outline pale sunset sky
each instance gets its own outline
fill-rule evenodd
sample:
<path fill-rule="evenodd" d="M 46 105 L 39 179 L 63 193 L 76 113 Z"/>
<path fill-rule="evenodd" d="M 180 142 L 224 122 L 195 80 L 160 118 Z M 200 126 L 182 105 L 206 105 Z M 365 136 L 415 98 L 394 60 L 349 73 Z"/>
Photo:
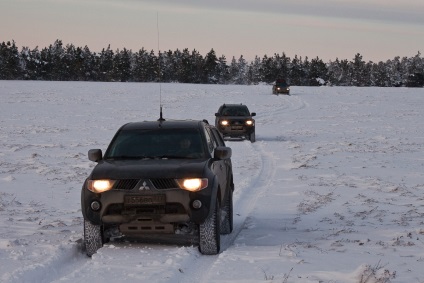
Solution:
<path fill-rule="evenodd" d="M 206 0 L 0 0 L 0 42 L 14 40 L 20 50 L 23 46 L 33 49 L 38 46 L 40 50 L 54 43 L 56 39 L 62 40 L 64 44 L 73 44 L 78 47 L 88 46 L 92 52 L 98 52 L 110 45 L 112 50 L 127 48 L 136 51 L 143 48 L 147 50 L 164 51 L 188 48 L 190 52 L 195 49 L 205 56 L 213 47 L 218 57 L 224 54 L 229 62 L 233 56 L 237 59 L 242 55 L 248 60 L 252 60 L 256 55 L 260 57 L 283 53 L 292 58 L 296 55 L 311 58 L 318 57 L 326 62 L 337 58 L 352 60 L 356 53 L 360 53 L 365 61 L 384 61 L 399 56 L 414 57 L 419 51 L 424 53 L 424 0 Z"/>

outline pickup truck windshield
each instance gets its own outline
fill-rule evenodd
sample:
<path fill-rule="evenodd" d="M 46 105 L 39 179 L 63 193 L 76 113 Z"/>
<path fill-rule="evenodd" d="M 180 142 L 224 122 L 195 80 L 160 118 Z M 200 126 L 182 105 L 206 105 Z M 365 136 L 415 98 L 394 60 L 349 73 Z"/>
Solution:
<path fill-rule="evenodd" d="M 120 131 L 109 146 L 105 154 L 105 159 L 139 159 L 162 158 L 172 159 L 175 158 L 201 158 L 205 157 L 205 151 L 202 145 L 201 133 L 196 129 L 167 129 L 157 128 L 159 129 L 137 130 L 124 130 Z"/>

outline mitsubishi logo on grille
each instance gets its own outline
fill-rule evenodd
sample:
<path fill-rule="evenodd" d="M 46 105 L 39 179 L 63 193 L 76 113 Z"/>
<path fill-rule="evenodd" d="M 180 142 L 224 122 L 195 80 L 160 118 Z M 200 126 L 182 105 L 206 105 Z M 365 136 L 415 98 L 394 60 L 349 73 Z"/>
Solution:
<path fill-rule="evenodd" d="M 143 181 L 142 185 L 140 186 L 139 190 L 150 190 L 150 187 L 147 185 L 146 181 Z"/>

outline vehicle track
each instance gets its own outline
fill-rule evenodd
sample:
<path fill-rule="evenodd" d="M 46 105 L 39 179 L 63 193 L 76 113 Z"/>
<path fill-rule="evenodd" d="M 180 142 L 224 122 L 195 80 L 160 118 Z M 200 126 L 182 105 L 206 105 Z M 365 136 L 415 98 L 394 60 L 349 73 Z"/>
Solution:
<path fill-rule="evenodd" d="M 27 241 L 39 246 L 39 254 L 24 254 L 26 253 L 24 249 L 21 250 L 22 256 L 22 261 L 28 261 L 28 264 L 9 273 L 4 274 L 0 277 L 0 281 L 4 282 L 13 283 L 51 282 L 60 281 L 64 274 L 68 274 L 83 267 L 89 260 L 81 251 L 82 242 L 69 242 L 69 244 L 50 245 L 45 243 L 41 235 L 34 234 L 26 238 Z M 38 257 L 44 253 L 43 248 L 47 251 L 50 256 L 44 257 L 42 261 L 33 262 L 31 258 Z M 52 249 L 56 250 L 52 253 Z"/>
<path fill-rule="evenodd" d="M 255 118 L 259 124 L 266 124 L 274 122 L 278 122 L 280 121 L 275 121 L 275 117 L 301 110 L 309 106 L 307 104 L 301 97 L 294 95 L 289 96 L 279 96 L 274 100 L 272 100 L 272 104 L 269 105 L 269 111 L 261 113 L 257 113 L 257 118 Z"/>

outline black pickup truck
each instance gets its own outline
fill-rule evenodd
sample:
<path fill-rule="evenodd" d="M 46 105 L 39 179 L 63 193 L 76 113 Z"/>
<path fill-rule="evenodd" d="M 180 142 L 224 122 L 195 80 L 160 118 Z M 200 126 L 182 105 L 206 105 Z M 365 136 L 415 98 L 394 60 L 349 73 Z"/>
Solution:
<path fill-rule="evenodd" d="M 81 194 L 81 204 L 84 221 L 84 242 L 87 255 L 91 256 L 109 240 L 118 237 L 149 239 L 192 237 L 196 239 L 201 253 L 211 255 L 220 253 L 220 235 L 232 233 L 233 227 L 233 192 L 234 188 L 231 158 L 232 153 L 231 148 L 225 146 L 222 136 L 214 126 L 208 124 L 206 120 L 201 121 L 187 120 L 177 121 L 159 120 L 124 124 L 116 133 L 103 156 L 101 149 L 93 149 L 88 152 L 89 161 L 98 162 L 83 184 Z"/>

